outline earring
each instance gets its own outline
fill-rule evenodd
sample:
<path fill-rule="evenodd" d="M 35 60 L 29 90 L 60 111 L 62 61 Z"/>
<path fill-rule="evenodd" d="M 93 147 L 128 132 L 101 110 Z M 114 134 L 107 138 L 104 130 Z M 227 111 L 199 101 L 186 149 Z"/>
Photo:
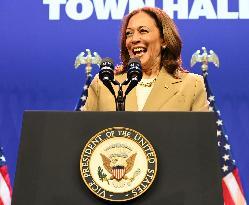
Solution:
<path fill-rule="evenodd" d="M 166 47 L 166 45 L 163 45 L 162 48 L 165 49 Z"/>

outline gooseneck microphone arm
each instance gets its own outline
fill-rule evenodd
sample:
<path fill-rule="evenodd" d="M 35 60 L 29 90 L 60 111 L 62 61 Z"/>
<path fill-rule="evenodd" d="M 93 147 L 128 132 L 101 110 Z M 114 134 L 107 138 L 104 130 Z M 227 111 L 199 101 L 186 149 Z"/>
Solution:
<path fill-rule="evenodd" d="M 116 111 L 125 111 L 125 100 L 123 96 L 122 83 L 121 85 L 118 81 L 114 80 L 112 82 L 113 84 L 118 86 L 119 88 L 117 97 L 115 94 L 114 97 L 115 97 Z"/>
<path fill-rule="evenodd" d="M 129 82 L 129 80 L 127 79 L 122 83 L 117 82 L 119 81 L 115 81 L 114 84 L 119 86 L 118 94 L 116 98 L 116 111 L 125 111 L 125 105 L 126 95 L 123 94 L 123 90 L 122 87 L 123 85 L 127 85 Z"/>
<path fill-rule="evenodd" d="M 119 88 L 118 93 L 116 100 L 116 111 L 125 111 L 125 99 L 123 95 L 122 84 L 119 84 Z"/>

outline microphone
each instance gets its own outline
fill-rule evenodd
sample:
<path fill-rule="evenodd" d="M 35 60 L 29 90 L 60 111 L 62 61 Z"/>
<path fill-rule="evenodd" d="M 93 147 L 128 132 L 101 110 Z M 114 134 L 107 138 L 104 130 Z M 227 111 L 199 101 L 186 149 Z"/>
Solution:
<path fill-rule="evenodd" d="M 127 68 L 127 77 L 130 82 L 130 83 L 128 87 L 125 92 L 125 97 L 136 85 L 137 87 L 138 82 L 142 79 L 142 70 L 141 61 L 137 58 L 133 58 L 129 60 Z"/>
<path fill-rule="evenodd" d="M 114 64 L 112 59 L 107 57 L 107 58 L 102 59 L 101 64 L 100 62 L 100 67 L 99 78 L 102 82 L 107 81 L 113 81 L 114 77 Z"/>
<path fill-rule="evenodd" d="M 112 59 L 107 57 L 107 58 L 102 59 L 101 64 L 100 62 L 100 67 L 99 78 L 103 83 L 109 90 L 115 97 L 115 92 L 111 84 L 112 81 L 113 83 L 114 77 L 114 64 Z"/>

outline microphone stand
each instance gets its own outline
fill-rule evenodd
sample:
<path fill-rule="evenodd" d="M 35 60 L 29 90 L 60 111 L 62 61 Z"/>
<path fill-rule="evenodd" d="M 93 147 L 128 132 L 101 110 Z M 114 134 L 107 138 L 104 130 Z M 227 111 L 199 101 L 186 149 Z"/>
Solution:
<path fill-rule="evenodd" d="M 125 106 L 126 94 L 124 97 L 123 92 L 122 86 L 125 85 L 126 85 L 130 82 L 129 81 L 127 78 L 123 83 L 119 83 L 118 81 L 114 80 L 113 83 L 114 85 L 118 85 L 119 87 L 117 98 L 115 95 L 114 98 L 115 96 L 116 111 L 125 111 Z"/>

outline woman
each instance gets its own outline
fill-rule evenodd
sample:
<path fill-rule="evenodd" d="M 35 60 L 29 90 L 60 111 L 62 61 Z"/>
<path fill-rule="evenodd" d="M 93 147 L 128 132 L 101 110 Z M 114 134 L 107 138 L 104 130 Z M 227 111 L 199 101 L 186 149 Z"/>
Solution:
<path fill-rule="evenodd" d="M 136 88 L 131 91 L 126 98 L 126 111 L 208 111 L 208 105 L 207 96 L 203 80 L 201 76 L 195 74 L 189 73 L 182 68 L 181 63 L 181 53 L 182 43 L 175 24 L 165 12 L 158 8 L 145 7 L 145 8 L 135 10 L 124 18 L 121 34 L 121 54 L 122 66 L 118 67 L 115 77 L 119 82 L 123 82 L 126 78 L 125 68 L 130 58 L 136 57 L 140 59 L 142 67 L 143 77 Z M 88 98 L 83 110 L 94 111 L 115 111 L 115 105 L 114 98 L 106 87 L 102 83 L 96 75 L 88 91 Z"/>

